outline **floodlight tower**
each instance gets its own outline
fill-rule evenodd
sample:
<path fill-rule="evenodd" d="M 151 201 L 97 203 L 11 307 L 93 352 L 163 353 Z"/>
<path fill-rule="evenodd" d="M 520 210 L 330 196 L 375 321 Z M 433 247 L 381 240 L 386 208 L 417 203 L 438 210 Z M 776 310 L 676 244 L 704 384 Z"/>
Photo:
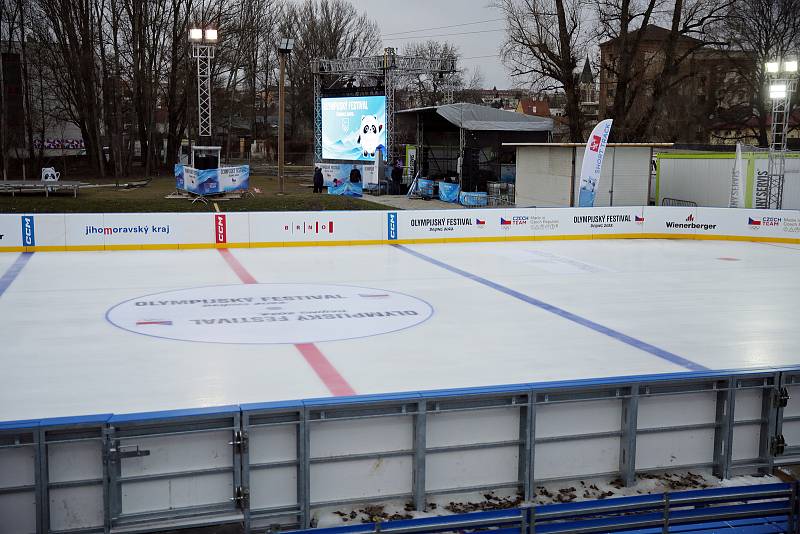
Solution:
<path fill-rule="evenodd" d="M 769 144 L 768 167 L 768 190 L 767 209 L 781 209 L 785 175 L 787 140 L 791 107 L 791 97 L 796 88 L 798 75 L 798 60 L 778 60 L 766 63 L 765 69 L 769 91 L 769 96 L 772 102 L 771 127 L 771 138 Z"/>
<path fill-rule="evenodd" d="M 189 40 L 192 45 L 192 57 L 197 59 L 198 114 L 198 137 L 208 137 L 212 136 L 211 119 L 211 61 L 214 57 L 214 52 L 218 37 L 218 30 L 213 28 L 190 28 L 189 33 Z"/>

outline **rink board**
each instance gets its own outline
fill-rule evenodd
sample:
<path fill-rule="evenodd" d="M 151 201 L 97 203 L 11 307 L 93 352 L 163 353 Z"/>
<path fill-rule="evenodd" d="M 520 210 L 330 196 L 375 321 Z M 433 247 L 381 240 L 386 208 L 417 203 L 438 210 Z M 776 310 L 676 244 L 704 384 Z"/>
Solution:
<path fill-rule="evenodd" d="M 800 335 L 793 319 L 799 290 L 800 246 L 793 244 L 791 214 L 729 211 L 629 209 L 632 218 L 580 219 L 585 210 L 480 210 L 481 226 L 451 219 L 473 219 L 459 214 L 384 212 L 339 215 L 233 214 L 221 233 L 212 215 L 191 214 L 192 225 L 209 224 L 210 237 L 189 235 L 180 224 L 154 213 L 150 223 L 169 232 L 125 235 L 87 232 L 86 227 L 133 228 L 124 216 L 82 215 L 81 232 L 68 229 L 67 216 L 34 216 L 32 254 L 0 254 L 0 331 L 4 340 L 0 391 L 0 441 L 0 474 L 0 532 L 34 532 L 38 520 L 54 530 L 119 525 L 150 513 L 152 521 L 185 519 L 201 509 L 219 518 L 242 513 L 229 499 L 239 485 L 249 487 L 251 515 L 287 524 L 308 522 L 315 512 L 344 501 L 416 498 L 474 488 L 529 488 L 538 481 L 685 467 L 755 472 L 779 460 L 764 447 L 777 432 L 786 437 L 791 456 L 800 444 L 800 389 L 796 384 Z M 217 298 L 223 292 L 268 303 L 272 314 L 305 312 L 277 290 L 289 287 L 294 297 L 305 285 L 317 294 L 339 294 L 333 326 L 292 330 L 293 338 L 278 338 L 286 329 L 256 331 L 221 322 L 219 336 L 181 325 L 183 303 L 138 319 L 136 303 Z M 372 299 L 395 302 L 412 315 L 373 317 Z M 607 240 L 607 236 L 651 236 L 676 221 L 671 240 Z M 117 442 L 127 451 L 147 450 L 148 456 L 106 461 Z M 364 242 L 399 245 L 325 248 L 283 245 Z M 784 409 L 770 403 L 782 384 L 792 396 Z M 336 397 L 337 375 L 356 396 Z M 237 431 L 247 430 L 248 450 L 236 447 Z M 68 244 L 96 250 L 77 253 L 54 251 Z M 243 246 L 227 252 L 190 249 L 233 245 Z M 306 351 L 311 344 L 330 367 Z M 177 247 L 189 250 L 114 250 Z M 738 242 L 758 238 L 772 243 Z"/>

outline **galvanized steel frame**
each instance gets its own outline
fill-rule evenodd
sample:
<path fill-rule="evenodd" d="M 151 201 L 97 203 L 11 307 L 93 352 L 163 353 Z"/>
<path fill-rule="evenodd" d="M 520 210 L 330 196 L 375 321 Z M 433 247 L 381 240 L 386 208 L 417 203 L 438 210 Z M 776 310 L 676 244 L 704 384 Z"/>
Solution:
<path fill-rule="evenodd" d="M 32 447 L 35 455 L 35 486 L 3 487 L 0 476 L 0 494 L 36 492 L 37 533 L 51 532 L 48 506 L 50 490 L 60 486 L 103 485 L 104 526 L 79 532 L 112 532 L 120 526 L 128 531 L 153 529 L 165 521 L 192 520 L 194 525 L 216 524 L 233 520 L 243 523 L 248 531 L 255 524 L 283 519 L 282 524 L 309 528 L 315 508 L 397 498 L 408 498 L 417 510 L 424 510 L 430 495 L 508 488 L 520 489 L 526 501 L 533 497 L 537 484 L 558 478 L 536 477 L 535 464 L 537 445 L 607 437 L 619 438 L 619 468 L 612 473 L 581 473 L 569 479 L 612 475 L 631 485 L 637 473 L 665 470 L 661 468 L 641 469 L 636 466 L 637 437 L 646 434 L 714 429 L 713 462 L 675 468 L 710 467 L 717 476 L 726 477 L 736 472 L 769 472 L 777 461 L 795 461 L 800 454 L 800 444 L 789 444 L 782 458 L 775 446 L 785 422 L 800 420 L 800 416 L 783 417 L 786 391 L 800 386 L 800 369 L 686 373 L 441 391 L 323 399 L 226 407 L 218 409 L 131 416 L 96 416 L 91 419 L 40 420 L 31 426 L 0 425 L 0 447 Z M 120 486 L 132 478 L 121 477 L 119 445 L 127 440 L 168 435 L 188 440 L 196 432 L 231 432 L 231 468 L 150 475 L 152 479 L 229 472 L 234 491 L 229 504 L 218 504 L 128 516 L 122 513 Z M 362 499 L 316 502 L 311 499 L 311 465 L 387 457 L 409 457 L 412 463 L 411 493 Z M 469 450 L 516 447 L 518 451 L 517 480 L 488 486 L 446 488 L 433 491 L 425 485 L 427 456 Z M 406 419 L 413 435 L 411 448 L 321 457 L 311 456 L 312 429 L 329 421 L 360 420 L 388 417 Z M 486 440 L 473 443 L 432 447 L 428 444 L 427 433 L 430 415 L 511 409 L 519 412 L 519 439 Z M 619 403 L 621 414 L 619 430 L 537 438 L 536 411 L 550 405 L 612 400 Z M 704 392 L 715 397 L 717 415 L 712 423 L 642 428 L 637 427 L 640 400 Z M 102 443 L 103 479 L 51 483 L 48 479 L 48 444 L 92 439 Z M 253 471 L 292 466 L 297 470 L 296 505 L 256 509 L 250 505 L 247 493 Z M 296 460 L 252 464 L 248 435 L 255 429 L 288 425 L 296 429 Z M 758 428 L 758 457 L 733 461 L 731 442 L 735 428 L 747 425 Z M 761 418 L 736 420 L 734 410 L 738 392 L 757 391 L 761 396 Z"/>
<path fill-rule="evenodd" d="M 212 133 L 211 116 L 212 112 L 211 99 L 211 61 L 215 55 L 214 45 L 202 43 L 192 43 L 192 57 L 197 60 L 197 80 L 198 102 L 198 137 L 210 137 Z"/>
<path fill-rule="evenodd" d="M 321 103 L 324 76 L 358 76 L 382 79 L 387 103 L 386 115 L 387 151 L 389 162 L 400 156 L 397 152 L 394 121 L 396 81 L 399 74 L 443 74 L 455 72 L 456 67 L 454 58 L 428 58 L 397 55 L 395 48 L 386 48 L 383 55 L 357 58 L 316 59 L 311 62 L 314 93 L 314 144 L 315 163 L 322 163 L 322 116 Z"/>

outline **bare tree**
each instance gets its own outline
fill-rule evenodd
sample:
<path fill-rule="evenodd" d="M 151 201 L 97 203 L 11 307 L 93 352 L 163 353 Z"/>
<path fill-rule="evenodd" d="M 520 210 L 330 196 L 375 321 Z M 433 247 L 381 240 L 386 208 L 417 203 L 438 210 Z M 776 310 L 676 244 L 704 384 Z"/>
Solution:
<path fill-rule="evenodd" d="M 457 101 L 462 102 L 478 104 L 482 104 L 482 100 L 480 92 L 484 85 L 485 81 L 480 67 L 476 67 L 469 72 L 469 77 L 464 80 L 460 89 L 457 91 L 456 96 Z"/>
<path fill-rule="evenodd" d="M 313 92 L 313 82 L 310 64 L 316 58 L 329 59 L 376 55 L 380 49 L 381 39 L 378 25 L 365 13 L 360 13 L 348 0 L 306 0 L 299 4 L 290 3 L 286 6 L 281 28 L 286 35 L 295 37 L 295 46 L 287 70 L 287 75 L 291 88 L 291 104 L 290 111 L 292 135 L 298 134 L 298 123 L 301 119 L 306 124 L 312 124 L 313 105 L 311 105 Z"/>
<path fill-rule="evenodd" d="M 502 54 L 503 59 L 514 77 L 540 89 L 564 91 L 565 97 L 565 114 L 568 119 L 570 140 L 576 142 L 583 141 L 584 118 L 581 111 L 579 82 L 576 72 L 579 59 L 585 56 L 589 40 L 584 27 L 587 12 L 584 0 L 496 0 L 494 5 L 502 11 L 506 20 L 507 32 Z"/>
<path fill-rule="evenodd" d="M 433 59 L 451 59 L 455 68 L 453 73 L 433 74 L 407 74 L 399 80 L 401 87 L 414 96 L 415 106 L 422 107 L 442 104 L 446 93 L 450 91 L 461 91 L 464 87 L 464 77 L 466 73 L 458 64 L 461 55 L 459 49 L 451 43 L 432 40 L 407 44 L 402 51 L 403 55 Z"/>
<path fill-rule="evenodd" d="M 730 102 L 718 111 L 719 118 L 730 124 L 746 125 L 755 118 L 755 134 L 761 146 L 766 146 L 768 141 L 767 131 L 769 110 L 767 106 L 765 62 L 784 58 L 794 58 L 800 39 L 800 0 L 733 0 L 719 29 L 720 38 L 726 42 L 725 51 L 731 59 L 739 79 L 743 81 L 747 90 L 740 93 L 744 98 Z"/>
<path fill-rule="evenodd" d="M 605 70 L 606 90 L 613 94 L 613 103 L 607 114 L 614 120 L 613 137 L 618 140 L 632 141 L 658 138 L 664 140 L 672 140 L 683 133 L 688 124 L 680 123 L 673 129 L 665 128 L 675 116 L 668 104 L 676 100 L 669 98 L 684 90 L 691 93 L 693 86 L 687 82 L 697 74 L 688 66 L 695 54 L 702 49 L 722 44 L 716 39 L 714 29 L 724 16 L 733 0 L 602 0 L 596 5 L 600 24 L 597 38 L 608 39 L 607 44 L 612 53 L 605 57 L 601 69 Z M 660 22 L 669 28 L 650 26 Z"/>

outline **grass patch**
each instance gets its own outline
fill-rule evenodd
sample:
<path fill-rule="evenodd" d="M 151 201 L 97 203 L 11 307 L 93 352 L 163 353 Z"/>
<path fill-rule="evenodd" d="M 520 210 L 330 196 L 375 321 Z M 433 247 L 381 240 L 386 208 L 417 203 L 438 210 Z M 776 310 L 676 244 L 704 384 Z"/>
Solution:
<path fill-rule="evenodd" d="M 70 191 L 47 197 L 42 193 L 17 194 L 13 197 L 7 193 L 0 195 L 0 213 L 109 213 L 132 212 L 204 212 L 215 211 L 213 204 L 215 200 L 211 197 L 208 204 L 198 201 L 193 203 L 185 199 L 164 198 L 175 191 L 174 177 L 154 178 L 146 187 L 130 188 L 102 187 L 81 189 L 75 199 Z M 247 198 L 216 201 L 221 211 L 314 211 L 337 210 L 386 210 L 386 206 L 366 200 L 348 197 L 312 193 L 310 178 L 288 177 L 285 183 L 285 194 L 279 194 L 278 178 L 266 176 L 251 176 L 250 181 L 251 190 L 257 189 L 261 191 L 252 198 Z M 112 185 L 114 182 L 95 180 L 95 184 Z"/>

